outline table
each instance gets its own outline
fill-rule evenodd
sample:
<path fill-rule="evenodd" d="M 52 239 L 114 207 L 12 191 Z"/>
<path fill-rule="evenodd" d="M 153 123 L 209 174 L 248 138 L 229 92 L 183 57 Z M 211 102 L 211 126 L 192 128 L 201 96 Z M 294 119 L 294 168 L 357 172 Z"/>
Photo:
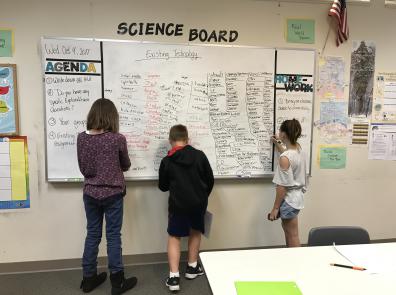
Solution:
<path fill-rule="evenodd" d="M 371 274 L 366 271 L 360 271 L 331 266 L 330 263 L 337 263 L 351 265 L 349 261 L 338 253 L 333 246 L 285 248 L 251 250 L 200 252 L 200 258 L 206 273 L 213 295 L 237 295 L 234 281 L 295 281 L 304 295 L 363 295 L 396 294 L 396 272 L 377 274 Z M 396 243 L 369 244 L 383 253 L 387 251 L 390 257 L 395 257 L 396 251 Z"/>

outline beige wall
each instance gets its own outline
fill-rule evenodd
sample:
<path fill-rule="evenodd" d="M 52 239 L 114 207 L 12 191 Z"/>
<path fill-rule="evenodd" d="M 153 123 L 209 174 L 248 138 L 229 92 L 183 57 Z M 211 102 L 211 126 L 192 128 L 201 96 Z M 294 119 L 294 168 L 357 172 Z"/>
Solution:
<path fill-rule="evenodd" d="M 246 45 L 290 47 L 283 39 L 284 18 L 289 17 L 315 18 L 316 22 L 316 49 L 321 50 L 328 30 L 327 4 L 296 4 L 259 1 L 191 1 L 181 0 L 103 1 L 78 1 L 0 0 L 0 27 L 14 28 L 16 49 L 14 58 L 1 58 L 0 62 L 17 63 L 20 100 L 21 134 L 29 136 L 30 152 L 29 156 L 30 166 L 32 209 L 26 212 L 0 214 L 0 262 L 32 261 L 81 257 L 85 231 L 85 221 L 80 184 L 50 184 L 45 181 L 44 113 L 39 46 L 40 36 L 92 37 L 117 39 L 116 28 L 121 21 L 136 22 L 171 22 L 184 23 L 186 28 L 235 29 L 239 31 L 238 45 Z M 395 180 L 396 168 L 395 162 L 367 161 L 367 149 L 348 148 L 347 169 L 341 170 L 319 170 L 314 161 L 311 182 L 306 200 L 306 207 L 300 218 L 301 241 L 306 242 L 309 228 L 321 225 L 360 225 L 366 227 L 374 239 L 395 238 L 396 221 L 393 213 L 396 206 L 396 195 L 391 184 Z M 266 221 L 266 214 L 272 205 L 275 190 L 268 179 L 256 180 L 237 180 L 217 181 L 208 208 L 215 214 L 211 238 L 203 241 L 203 249 L 218 248 L 249 247 L 283 244 L 283 237 L 279 222 L 271 223 Z M 124 254 L 158 253 L 166 251 L 167 196 L 157 190 L 155 182 L 129 182 L 126 200 L 123 233 Z M 366 39 L 375 41 L 377 45 L 376 71 L 396 71 L 396 34 L 396 10 L 383 8 L 383 0 L 373 0 L 370 6 L 350 5 L 349 10 L 349 20 L 352 40 Z M 349 69 L 351 42 L 339 48 L 334 47 L 334 35 L 332 31 L 325 54 L 344 56 Z M 187 42 L 186 36 L 168 39 L 159 37 L 151 37 L 144 40 L 174 42 Z M 317 134 L 315 130 L 313 160 L 316 156 Z M 315 104 L 315 121 L 319 118 L 319 103 Z M 101 255 L 105 255 L 105 248 L 102 244 Z"/>

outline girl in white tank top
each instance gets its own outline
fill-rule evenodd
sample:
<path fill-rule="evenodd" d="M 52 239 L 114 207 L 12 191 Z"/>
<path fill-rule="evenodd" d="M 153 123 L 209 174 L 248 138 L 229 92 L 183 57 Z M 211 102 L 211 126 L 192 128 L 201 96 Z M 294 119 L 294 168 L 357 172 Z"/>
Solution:
<path fill-rule="evenodd" d="M 282 221 L 282 227 L 285 233 L 286 243 L 287 247 L 300 247 L 298 231 L 298 213 L 304 206 L 304 194 L 306 190 L 306 157 L 297 141 L 301 134 L 301 126 L 297 119 L 287 120 L 282 123 L 280 128 L 279 137 L 273 135 L 272 141 L 280 155 L 272 183 L 276 184 L 276 195 L 273 208 L 268 215 L 269 220 L 274 221 L 280 217 Z"/>

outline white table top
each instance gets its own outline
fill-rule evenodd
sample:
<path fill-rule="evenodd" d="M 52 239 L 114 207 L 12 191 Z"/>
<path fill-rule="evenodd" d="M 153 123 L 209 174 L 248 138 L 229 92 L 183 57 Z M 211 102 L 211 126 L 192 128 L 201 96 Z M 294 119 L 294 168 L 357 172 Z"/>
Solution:
<path fill-rule="evenodd" d="M 204 252 L 200 253 L 200 258 L 204 267 L 213 295 L 236 295 L 235 281 L 295 281 L 304 295 L 363 295 L 396 294 L 396 272 L 377 274 L 371 274 L 366 271 L 360 271 L 331 266 L 330 263 L 335 263 L 351 265 L 349 261 L 343 257 L 331 246 L 317 247 L 285 248 L 251 250 Z M 382 253 L 388 252 L 390 257 L 395 257 L 396 251 L 396 243 L 369 244 L 369 245 Z"/>

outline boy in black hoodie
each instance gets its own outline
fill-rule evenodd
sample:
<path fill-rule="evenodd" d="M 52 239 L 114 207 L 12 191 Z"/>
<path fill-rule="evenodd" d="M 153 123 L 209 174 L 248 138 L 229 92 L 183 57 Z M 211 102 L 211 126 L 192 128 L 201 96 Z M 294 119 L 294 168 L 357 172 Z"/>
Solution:
<path fill-rule="evenodd" d="M 202 267 L 198 264 L 198 255 L 201 238 L 201 233 L 204 233 L 204 217 L 208 203 L 208 198 L 212 190 L 214 183 L 213 172 L 207 158 L 203 152 L 195 149 L 188 144 L 188 132 L 186 127 L 182 125 L 175 125 L 170 129 L 169 140 L 172 147 L 168 154 L 161 162 L 159 172 L 159 190 L 170 192 L 168 209 L 169 213 L 168 226 L 168 257 L 170 268 L 170 274 L 165 284 L 171 292 L 180 290 L 180 277 L 179 272 L 180 250 L 180 238 L 188 236 L 188 263 L 185 275 L 186 279 L 192 279 L 204 274 Z"/>

